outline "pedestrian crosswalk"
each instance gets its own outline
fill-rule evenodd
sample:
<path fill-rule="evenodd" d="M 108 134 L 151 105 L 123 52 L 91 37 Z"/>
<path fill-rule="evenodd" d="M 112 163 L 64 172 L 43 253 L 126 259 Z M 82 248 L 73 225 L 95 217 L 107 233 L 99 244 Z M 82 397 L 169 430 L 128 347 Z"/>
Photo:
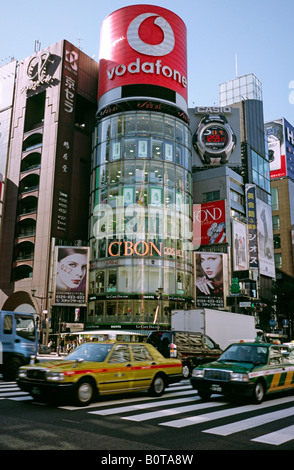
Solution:
<path fill-rule="evenodd" d="M 73 412 L 78 410 L 84 412 L 93 419 L 101 417 L 116 417 L 126 422 L 145 423 L 154 425 L 161 429 L 191 429 L 192 426 L 205 434 L 225 437 L 250 430 L 254 430 L 254 435 L 250 440 L 256 443 L 277 446 L 294 441 L 294 426 L 288 420 L 294 420 L 294 396 L 288 395 L 266 400 L 260 405 L 232 402 L 220 395 L 213 395 L 209 401 L 203 401 L 192 388 L 188 380 L 178 384 L 168 387 L 164 395 L 158 398 L 151 397 L 143 393 L 134 395 L 109 397 L 85 407 L 61 406 L 59 408 L 66 411 Z M 19 400 L 32 400 L 31 396 L 27 393 L 20 391 L 15 382 L 0 382 L 0 399 Z M 274 432 L 268 432 L 269 423 L 276 423 Z"/>
<path fill-rule="evenodd" d="M 20 390 L 15 381 L 11 381 L 13 382 L 5 382 L 0 384 L 0 400 L 4 399 L 8 399 L 16 401 L 31 400 L 32 400 L 32 397 L 27 393 Z"/>

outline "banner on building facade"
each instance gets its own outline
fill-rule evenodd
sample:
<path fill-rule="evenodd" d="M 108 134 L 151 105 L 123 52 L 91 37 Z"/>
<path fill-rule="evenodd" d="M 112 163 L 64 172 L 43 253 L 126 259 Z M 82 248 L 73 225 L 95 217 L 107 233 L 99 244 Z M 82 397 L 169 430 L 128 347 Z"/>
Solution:
<path fill-rule="evenodd" d="M 273 237 L 272 214 L 271 206 L 267 204 L 259 199 L 256 199 L 257 205 L 257 219 L 259 255 L 259 266 L 260 274 L 273 278 L 275 278 L 275 269 L 274 254 Z"/>
<path fill-rule="evenodd" d="M 220 201 L 216 201 L 200 204 L 193 204 L 193 246 L 197 248 L 202 245 L 206 245 L 222 243 L 226 242 L 226 214 L 225 199 Z"/>
<path fill-rule="evenodd" d="M 249 269 L 258 269 L 259 265 L 258 258 L 258 243 L 257 220 L 256 197 L 256 189 L 255 185 L 246 185 L 246 204 L 248 224 L 248 237 L 249 255 L 248 253 L 249 259 Z"/>
<path fill-rule="evenodd" d="M 232 239 L 233 261 L 233 271 L 242 271 L 248 269 L 248 246 L 247 229 L 247 225 L 238 221 L 235 218 L 232 223 Z"/>
<path fill-rule="evenodd" d="M 81 247 L 62 246 L 56 247 L 55 256 L 55 294 L 54 303 L 60 305 L 71 305 L 77 307 L 87 305 L 88 285 L 89 261 L 89 247 Z M 77 315 L 77 308 L 75 311 L 75 315 Z"/>
<path fill-rule="evenodd" d="M 215 309 L 220 309 L 225 307 L 225 300 L 227 289 L 227 254 L 212 252 L 195 252 L 195 273 L 196 295 L 196 307 L 203 307 Z"/>

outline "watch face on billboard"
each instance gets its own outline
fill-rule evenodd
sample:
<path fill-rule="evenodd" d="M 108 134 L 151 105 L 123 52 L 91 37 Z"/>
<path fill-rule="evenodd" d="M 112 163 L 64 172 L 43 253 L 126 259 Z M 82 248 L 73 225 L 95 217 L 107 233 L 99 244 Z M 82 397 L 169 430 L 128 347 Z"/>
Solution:
<path fill-rule="evenodd" d="M 216 124 L 214 125 L 210 125 L 206 127 L 202 134 L 202 142 L 205 147 L 209 150 L 214 151 L 221 151 L 225 149 L 229 142 L 229 138 L 228 131 L 222 126 Z"/>
<path fill-rule="evenodd" d="M 241 166 L 241 149 L 240 126 L 240 115 L 239 108 L 227 107 L 198 107 L 190 113 L 190 125 L 192 132 L 192 141 L 195 152 L 193 158 L 194 159 L 193 166 L 197 167 L 210 166 L 233 165 L 234 167 Z"/>
<path fill-rule="evenodd" d="M 178 102 L 187 102 L 187 62 L 186 27 L 182 20 L 174 13 L 164 8 L 150 5 L 134 5 L 117 10 L 105 19 L 102 26 L 101 35 L 99 61 L 99 80 L 98 91 L 99 107 L 105 106 L 109 103 L 132 96 L 137 96 L 141 93 L 136 94 L 136 86 L 162 87 L 168 94 L 180 97 Z"/>

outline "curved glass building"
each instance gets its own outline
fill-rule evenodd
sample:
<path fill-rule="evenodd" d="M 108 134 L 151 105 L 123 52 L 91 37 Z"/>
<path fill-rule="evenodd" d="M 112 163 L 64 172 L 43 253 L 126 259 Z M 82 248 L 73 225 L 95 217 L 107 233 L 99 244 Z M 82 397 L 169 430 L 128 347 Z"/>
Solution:
<path fill-rule="evenodd" d="M 111 326 L 115 324 L 134 327 L 156 324 L 162 326 L 170 325 L 170 309 L 185 308 L 193 299 L 193 279 L 192 254 L 190 243 L 192 238 L 191 151 L 191 139 L 187 115 L 182 106 L 184 101 L 177 91 L 173 92 L 165 86 L 141 83 L 128 85 L 123 85 L 107 92 L 100 98 L 97 115 L 97 123 L 92 154 L 90 238 L 90 272 L 89 323 Z M 130 6 L 113 13 L 114 18 L 107 19 L 108 29 L 113 30 L 119 19 L 123 21 L 127 14 L 139 19 L 143 13 Z M 168 17 L 168 11 L 155 6 L 157 15 Z M 140 63 L 138 59 L 127 68 L 134 71 L 135 64 Z M 116 71 L 125 71 L 127 67 L 117 66 Z M 167 76 L 172 68 L 168 67 L 165 71 Z M 118 31 L 118 38 L 125 37 Z M 150 71 L 153 62 L 148 62 Z"/>

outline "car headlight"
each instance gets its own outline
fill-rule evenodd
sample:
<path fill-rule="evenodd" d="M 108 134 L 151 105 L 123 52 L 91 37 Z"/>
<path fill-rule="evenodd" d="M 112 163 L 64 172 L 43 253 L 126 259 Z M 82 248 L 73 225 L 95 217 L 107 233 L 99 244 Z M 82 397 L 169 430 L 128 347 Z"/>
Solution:
<path fill-rule="evenodd" d="M 26 378 L 27 376 L 27 370 L 25 369 L 21 370 L 23 369 L 19 369 L 18 373 L 18 377 L 21 378 Z"/>
<path fill-rule="evenodd" d="M 47 371 L 46 376 L 47 381 L 57 382 L 61 382 L 65 380 L 65 375 L 62 373 L 52 372 L 48 372 Z"/>
<path fill-rule="evenodd" d="M 204 376 L 204 370 L 202 369 L 194 369 L 192 372 L 192 377 L 199 378 L 203 378 Z"/>
<path fill-rule="evenodd" d="M 244 382 L 248 382 L 248 376 L 247 374 L 239 373 L 232 373 L 230 379 L 232 381 Z"/>

